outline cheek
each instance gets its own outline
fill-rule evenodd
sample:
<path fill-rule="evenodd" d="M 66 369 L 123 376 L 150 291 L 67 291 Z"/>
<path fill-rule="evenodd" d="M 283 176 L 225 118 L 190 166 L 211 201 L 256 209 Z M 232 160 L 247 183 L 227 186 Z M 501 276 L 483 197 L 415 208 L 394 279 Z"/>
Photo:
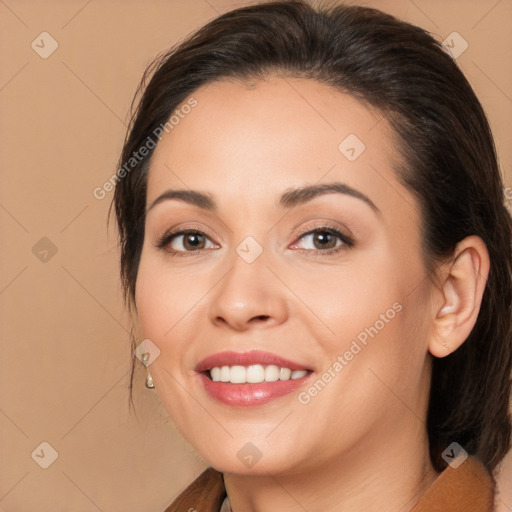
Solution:
<path fill-rule="evenodd" d="M 326 361 L 320 378 L 322 382 L 313 389 L 306 389 L 306 394 L 300 396 L 301 404 L 307 403 L 305 410 L 315 410 L 321 424 L 328 424 L 333 431 L 344 431 L 348 436 L 367 431 L 374 425 L 382 431 L 396 427 L 396 418 L 402 418 L 404 413 L 412 412 L 420 419 L 423 415 L 429 383 L 425 344 L 421 339 L 418 310 L 414 303 L 418 297 L 400 297 L 394 303 L 384 292 L 374 297 L 373 307 L 347 307 L 346 314 L 338 314 L 337 323 L 331 322 L 337 335 L 322 340 Z"/>
<path fill-rule="evenodd" d="M 183 382 L 183 368 L 187 367 L 186 354 L 187 337 L 183 335 L 183 330 L 187 324 L 187 314 L 193 305 L 197 303 L 201 296 L 194 288 L 195 281 L 184 276 L 178 276 L 166 270 L 165 265 L 152 256 L 148 257 L 143 254 L 141 258 L 137 279 L 135 298 L 140 325 L 142 339 L 148 339 L 157 346 L 160 352 L 158 356 L 150 366 L 150 371 L 156 386 L 156 390 L 161 400 L 175 421 L 174 415 L 183 415 L 187 408 L 181 399 L 181 389 L 177 382 Z"/>
<path fill-rule="evenodd" d="M 187 313 L 193 308 L 199 304 L 204 293 L 204 280 L 195 275 L 191 276 L 189 272 L 178 272 L 169 270 L 161 259 L 143 255 L 140 263 L 135 294 L 138 314 L 144 337 L 154 338 L 157 343 L 171 337 L 179 324 L 186 320 Z"/>
<path fill-rule="evenodd" d="M 192 270 L 188 267 L 181 269 L 175 267 L 159 254 L 147 253 L 143 252 L 139 267 L 135 297 L 142 337 L 150 339 L 160 350 L 160 356 L 151 364 L 151 374 L 154 378 L 157 389 L 164 402 L 169 399 L 174 400 L 174 410 L 180 409 L 178 396 L 183 391 L 178 383 L 186 379 L 194 364 L 198 349 L 196 341 L 207 337 L 203 334 L 207 328 L 209 292 L 218 280 L 218 273 L 207 268 Z"/>
<path fill-rule="evenodd" d="M 165 274 L 158 272 L 157 267 L 148 265 L 144 265 L 142 260 L 137 279 L 136 298 L 136 303 L 143 336 L 151 339 L 156 343 L 164 337 L 166 332 L 172 327 L 170 314 L 172 310 L 172 306 L 168 301 L 169 297 L 167 291 L 170 284 Z"/>
<path fill-rule="evenodd" d="M 400 302 L 403 297 L 403 273 L 400 277 L 395 270 L 397 263 L 392 254 L 372 250 L 352 256 L 347 256 L 340 265 L 319 267 L 312 271 L 299 270 L 294 277 L 294 288 L 303 305 L 321 319 L 330 334 L 326 333 L 329 338 L 346 340 L 354 338 L 376 323 L 381 326 L 381 316 L 385 314 L 385 320 L 395 317 L 397 306 L 393 307 L 396 302 Z"/>
<path fill-rule="evenodd" d="M 182 364 L 181 359 L 183 351 L 179 345 L 180 337 L 176 335 L 176 326 L 179 321 L 182 306 L 186 299 L 183 295 L 191 292 L 189 287 L 181 287 L 179 295 L 175 293 L 176 283 L 162 267 L 143 255 L 140 264 L 137 279 L 135 298 L 140 326 L 142 339 L 148 339 L 158 347 L 160 354 L 151 365 L 150 370 L 158 392 L 162 389 L 161 382 L 169 377 L 164 370 L 168 370 L 174 375 L 176 366 Z M 165 385 L 166 393 L 170 392 L 169 385 Z"/>
<path fill-rule="evenodd" d="M 310 327 L 316 330 L 316 341 L 322 345 L 326 366 L 333 365 L 341 355 L 346 362 L 342 373 L 352 383 L 364 381 L 364 387 L 376 382 L 376 376 L 367 375 L 369 367 L 396 384 L 410 374 L 417 375 L 426 361 L 428 326 L 426 322 L 429 301 L 427 280 L 419 255 L 406 254 L 397 250 L 368 251 L 364 257 L 359 256 L 338 269 L 315 274 L 314 278 L 305 275 L 298 295 L 305 298 L 304 302 L 322 321 L 321 326 L 312 315 Z M 366 389 L 367 398 L 373 396 L 372 389 Z"/>
<path fill-rule="evenodd" d="M 377 418 L 379 410 L 383 415 L 394 410 L 399 416 L 403 411 L 404 404 L 419 417 L 423 417 L 424 400 L 429 386 L 428 325 L 428 282 L 424 279 L 417 282 L 418 275 L 410 266 L 404 265 L 400 276 L 389 276 L 379 281 L 379 286 L 373 286 L 374 295 L 367 298 L 364 315 L 359 314 L 356 323 L 351 323 L 351 335 L 347 342 L 347 356 L 352 358 L 345 375 L 347 391 L 354 403 L 366 403 Z M 355 414 L 367 412 L 355 410 Z M 351 352 L 358 352 L 353 357 Z"/>

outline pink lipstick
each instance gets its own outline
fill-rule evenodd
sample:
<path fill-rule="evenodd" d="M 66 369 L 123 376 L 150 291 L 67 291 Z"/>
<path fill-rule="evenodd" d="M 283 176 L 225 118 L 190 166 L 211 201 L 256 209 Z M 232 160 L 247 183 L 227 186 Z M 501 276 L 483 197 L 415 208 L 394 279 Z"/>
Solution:
<path fill-rule="evenodd" d="M 285 358 L 269 352 L 259 351 L 252 351 L 243 353 L 228 351 L 209 356 L 201 361 L 195 368 L 206 391 L 212 398 L 227 405 L 244 407 L 261 405 L 290 393 L 302 386 L 310 379 L 313 370 L 306 365 Z"/>

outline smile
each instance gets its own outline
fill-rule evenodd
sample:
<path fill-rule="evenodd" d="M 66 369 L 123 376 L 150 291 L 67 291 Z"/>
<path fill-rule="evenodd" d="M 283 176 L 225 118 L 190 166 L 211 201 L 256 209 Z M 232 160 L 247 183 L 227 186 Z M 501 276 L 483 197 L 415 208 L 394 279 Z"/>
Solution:
<path fill-rule="evenodd" d="M 311 377 L 313 370 L 302 364 L 284 358 L 272 353 L 260 351 L 253 351 L 242 353 L 228 351 L 215 354 L 204 359 L 194 368 L 198 372 L 202 387 L 210 397 L 219 402 L 232 406 L 245 407 L 262 405 L 270 401 L 291 393 L 304 385 Z"/>

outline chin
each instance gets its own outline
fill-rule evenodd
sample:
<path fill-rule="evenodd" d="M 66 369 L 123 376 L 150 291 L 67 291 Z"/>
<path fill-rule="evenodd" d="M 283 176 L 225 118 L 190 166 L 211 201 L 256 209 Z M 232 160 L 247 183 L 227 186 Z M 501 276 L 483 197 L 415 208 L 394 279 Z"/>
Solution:
<path fill-rule="evenodd" d="M 203 453 L 199 452 L 204 460 L 215 469 L 220 472 L 229 474 L 262 476 L 277 475 L 284 473 L 296 473 L 304 471 L 305 467 L 303 461 L 297 460 L 290 460 L 290 453 L 276 453 L 275 449 L 266 448 L 271 454 L 267 455 L 255 445 L 250 442 L 244 442 L 240 448 L 223 445 L 224 452 L 219 453 L 215 452 Z"/>

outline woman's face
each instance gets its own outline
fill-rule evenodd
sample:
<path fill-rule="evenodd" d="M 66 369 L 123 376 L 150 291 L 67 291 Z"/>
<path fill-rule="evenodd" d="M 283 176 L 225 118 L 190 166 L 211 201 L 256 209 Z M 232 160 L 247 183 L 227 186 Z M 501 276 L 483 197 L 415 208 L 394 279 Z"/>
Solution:
<path fill-rule="evenodd" d="M 416 200 L 397 180 L 392 164 L 399 159 L 387 120 L 349 96 L 313 80 L 273 77 L 247 85 L 224 81 L 202 87 L 193 94 L 195 107 L 184 109 L 158 144 L 153 155 L 148 178 L 146 231 L 136 286 L 136 304 L 143 335 L 157 346 L 161 355 L 149 366 L 158 394 L 179 431 L 204 459 L 220 471 L 238 473 L 294 473 L 345 461 L 367 461 L 425 435 L 424 416 L 428 397 L 430 361 L 428 354 L 432 292 L 420 254 L 420 222 Z M 230 369 L 213 370 L 214 382 L 204 370 L 225 366 Z"/>

